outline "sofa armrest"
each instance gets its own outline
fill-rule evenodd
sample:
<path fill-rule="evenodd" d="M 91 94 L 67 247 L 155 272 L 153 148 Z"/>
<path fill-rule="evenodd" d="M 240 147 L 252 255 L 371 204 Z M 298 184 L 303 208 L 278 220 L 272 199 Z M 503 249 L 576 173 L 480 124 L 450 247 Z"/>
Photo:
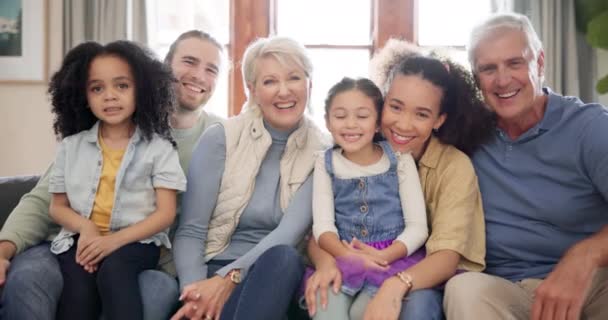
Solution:
<path fill-rule="evenodd" d="M 29 176 L 0 177 L 0 228 L 2 227 L 8 216 L 16 206 L 23 195 L 32 190 L 40 177 L 35 175 Z"/>

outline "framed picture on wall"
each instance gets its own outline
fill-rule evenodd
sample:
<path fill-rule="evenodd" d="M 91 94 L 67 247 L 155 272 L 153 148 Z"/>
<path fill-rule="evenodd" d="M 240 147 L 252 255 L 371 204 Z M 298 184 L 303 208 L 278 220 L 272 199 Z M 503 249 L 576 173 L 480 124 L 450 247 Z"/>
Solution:
<path fill-rule="evenodd" d="M 0 0 L 0 82 L 42 82 L 47 80 L 47 63 L 48 59 L 47 44 L 47 1 L 43 0 Z"/>

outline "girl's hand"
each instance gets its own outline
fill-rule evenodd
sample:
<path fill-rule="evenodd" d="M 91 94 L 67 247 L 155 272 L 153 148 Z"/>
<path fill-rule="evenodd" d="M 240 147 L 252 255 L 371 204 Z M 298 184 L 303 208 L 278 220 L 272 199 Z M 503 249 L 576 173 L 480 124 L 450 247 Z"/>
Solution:
<path fill-rule="evenodd" d="M 316 297 L 317 291 L 319 291 L 321 308 L 325 310 L 327 306 L 327 299 L 329 285 L 332 284 L 333 293 L 337 294 L 341 288 L 342 276 L 334 261 L 331 262 L 325 265 L 319 266 L 310 278 L 306 282 L 305 298 L 309 315 L 313 317 L 316 312 Z"/>
<path fill-rule="evenodd" d="M 80 255 L 77 256 L 77 263 L 83 266 L 86 270 L 90 272 L 85 266 L 89 265 L 89 268 L 98 264 L 106 257 L 116 250 L 124 245 L 119 240 L 114 234 L 103 236 L 98 236 L 91 239 L 82 249 Z"/>
<path fill-rule="evenodd" d="M 87 264 L 89 265 L 84 265 L 83 267 L 87 272 L 92 273 L 96 272 L 98 269 L 98 265 Z"/>
<path fill-rule="evenodd" d="M 219 320 L 224 305 L 230 296 L 236 286 L 228 277 L 223 278 L 217 275 L 209 279 L 198 281 L 189 285 L 184 288 L 179 298 L 184 304 L 170 320 L 180 320 L 185 317 L 191 319 L 212 319 Z"/>
<path fill-rule="evenodd" d="M 78 231 L 79 233 L 79 237 L 77 245 L 76 257 L 76 261 L 80 264 L 79 260 L 81 256 L 83 251 L 91 242 L 95 238 L 100 236 L 98 228 L 92 221 L 88 220 L 81 227 Z"/>
<path fill-rule="evenodd" d="M 371 269 L 388 270 L 388 261 L 383 258 L 356 248 L 350 243 L 344 240 L 342 240 L 343 245 L 348 249 L 348 253 L 343 257 L 348 260 L 353 260 L 362 262 L 366 269 Z M 377 249 L 371 248 L 375 250 Z"/>
<path fill-rule="evenodd" d="M 368 245 L 354 237 L 348 245 L 353 249 L 355 249 L 372 256 L 376 257 L 385 261 L 387 260 L 383 253 L 383 250 L 380 250 Z"/>
<path fill-rule="evenodd" d="M 403 295 L 405 294 L 399 279 L 392 277 L 384 281 L 379 290 L 366 307 L 363 320 L 397 320 L 401 311 Z"/>

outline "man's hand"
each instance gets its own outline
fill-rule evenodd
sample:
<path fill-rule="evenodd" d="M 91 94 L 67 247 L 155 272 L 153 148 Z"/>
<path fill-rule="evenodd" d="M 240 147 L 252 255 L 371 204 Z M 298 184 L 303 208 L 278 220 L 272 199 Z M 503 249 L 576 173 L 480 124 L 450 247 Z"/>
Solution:
<path fill-rule="evenodd" d="M 10 266 L 10 262 L 9 260 L 2 257 L 0 257 L 0 289 L 4 285 L 6 281 L 6 277 L 8 270 Z"/>
<path fill-rule="evenodd" d="M 7 273 L 10 266 L 10 261 L 15 255 L 17 249 L 14 243 L 10 241 L 4 240 L 0 242 L 0 289 L 5 285 Z"/>
<path fill-rule="evenodd" d="M 224 305 L 232 293 L 236 286 L 228 277 L 223 278 L 217 275 L 211 278 L 199 281 L 191 284 L 185 287 L 180 297 L 180 301 L 185 303 L 170 320 L 179 320 L 183 318 L 194 319 L 212 319 L 219 320 Z"/>
<path fill-rule="evenodd" d="M 542 320 L 549 319 L 564 320 L 562 319 L 572 320 L 579 319 L 581 314 L 584 302 L 592 285 L 593 278 L 598 269 L 598 265 L 593 255 L 593 241 L 591 238 L 581 242 L 570 249 L 544 281 L 536 288 L 531 314 L 531 320 Z"/>

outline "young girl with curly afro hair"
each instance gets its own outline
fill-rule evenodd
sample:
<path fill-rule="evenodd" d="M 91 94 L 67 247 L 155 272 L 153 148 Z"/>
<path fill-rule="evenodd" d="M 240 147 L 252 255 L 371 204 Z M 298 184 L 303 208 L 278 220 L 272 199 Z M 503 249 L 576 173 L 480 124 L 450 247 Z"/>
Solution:
<path fill-rule="evenodd" d="M 185 190 L 186 182 L 170 132 L 169 119 L 174 104 L 173 79 L 170 71 L 147 50 L 130 41 L 117 41 L 104 45 L 94 42 L 86 42 L 75 47 L 66 56 L 59 71 L 52 77 L 49 90 L 55 115 L 54 128 L 57 135 L 63 139 L 59 146 L 50 178 L 49 190 L 52 194 L 50 215 L 63 228 L 50 247 L 57 256 L 65 282 L 58 309 L 57 319 L 97 319 L 102 312 L 107 319 L 143 319 L 138 276 L 143 270 L 156 268 L 161 246 L 171 247 L 166 231 L 175 218 L 176 204 L 176 192 Z"/>

